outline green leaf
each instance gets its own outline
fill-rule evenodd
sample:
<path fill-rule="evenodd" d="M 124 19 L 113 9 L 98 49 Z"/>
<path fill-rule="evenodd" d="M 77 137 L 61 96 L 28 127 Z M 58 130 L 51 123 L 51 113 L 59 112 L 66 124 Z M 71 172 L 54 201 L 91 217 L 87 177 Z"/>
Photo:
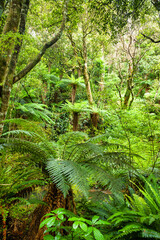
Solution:
<path fill-rule="evenodd" d="M 87 232 L 88 227 L 87 226 L 85 223 L 81 222 L 80 221 L 80 226 L 83 231 Z"/>
<path fill-rule="evenodd" d="M 72 227 L 74 228 L 72 229 L 77 229 L 79 224 L 79 223 L 80 222 L 76 221 L 74 222 Z"/>
<path fill-rule="evenodd" d="M 46 235 L 45 237 L 44 235 L 44 240 L 54 240 L 54 237 L 50 235 Z"/>
<path fill-rule="evenodd" d="M 49 214 L 45 214 L 45 216 L 43 218 L 47 216 L 55 216 L 55 214 L 51 213 L 47 213 Z"/>
<path fill-rule="evenodd" d="M 99 216 L 95 216 L 97 215 L 93 216 L 92 221 L 93 224 L 95 224 L 99 218 Z"/>
<path fill-rule="evenodd" d="M 59 208 L 53 211 L 55 212 L 55 213 L 59 215 L 60 214 L 65 214 L 66 212 L 67 211 L 63 208 Z"/>
<path fill-rule="evenodd" d="M 60 235 L 56 235 L 55 238 L 55 240 L 60 240 L 61 238 L 61 236 Z"/>
<path fill-rule="evenodd" d="M 149 225 L 150 225 L 157 219 L 154 217 L 150 217 L 149 220 Z"/>
<path fill-rule="evenodd" d="M 97 229 L 93 227 L 93 231 L 95 239 L 98 240 L 104 240 L 104 237 L 101 232 Z"/>
<path fill-rule="evenodd" d="M 65 215 L 62 214 L 58 215 L 58 218 L 61 220 L 65 219 L 64 218 L 64 216 Z"/>
<path fill-rule="evenodd" d="M 85 235 L 86 236 L 90 235 L 92 233 L 93 227 L 88 227 L 87 232 Z"/>
<path fill-rule="evenodd" d="M 45 230 L 44 233 L 46 233 L 53 232 L 57 230 L 57 227 L 53 226 L 55 227 L 51 227 Z"/>
<path fill-rule="evenodd" d="M 80 219 L 76 217 L 72 217 L 67 220 L 69 221 L 76 221 Z"/>
<path fill-rule="evenodd" d="M 102 225 L 100 224 L 105 225 L 109 225 L 111 224 L 107 221 L 103 220 L 98 220 L 96 223 L 96 225 Z"/>
<path fill-rule="evenodd" d="M 84 218 L 80 217 L 72 217 L 67 220 L 69 221 L 80 221 L 87 222 L 88 220 Z"/>
<path fill-rule="evenodd" d="M 49 227 L 53 226 L 54 222 L 55 224 L 56 217 L 50 217 L 52 218 L 48 218 L 42 221 L 40 225 L 40 229 L 41 228 L 45 225 L 47 225 L 47 227 Z"/>

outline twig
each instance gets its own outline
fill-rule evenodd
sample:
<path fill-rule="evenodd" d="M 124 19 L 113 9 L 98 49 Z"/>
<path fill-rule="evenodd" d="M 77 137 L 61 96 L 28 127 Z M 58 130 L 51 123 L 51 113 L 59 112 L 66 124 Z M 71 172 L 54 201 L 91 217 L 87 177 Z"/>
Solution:
<path fill-rule="evenodd" d="M 142 33 L 141 34 L 142 36 L 148 39 L 154 43 L 160 43 L 160 40 L 157 40 L 157 41 L 150 37 Z"/>

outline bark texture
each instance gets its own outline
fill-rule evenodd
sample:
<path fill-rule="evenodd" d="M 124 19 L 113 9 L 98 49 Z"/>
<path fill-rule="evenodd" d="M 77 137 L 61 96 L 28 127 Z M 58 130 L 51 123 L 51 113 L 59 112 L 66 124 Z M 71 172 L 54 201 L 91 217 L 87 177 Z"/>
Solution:
<path fill-rule="evenodd" d="M 132 104 L 134 99 L 133 90 L 132 92 L 133 86 L 133 71 L 129 65 L 129 76 L 127 80 L 127 86 L 126 91 L 124 96 L 124 100 L 123 107 L 125 110 L 128 106 L 129 104 L 129 108 Z M 131 101 L 130 99 L 131 97 Z"/>
<path fill-rule="evenodd" d="M 75 212 L 75 205 L 74 203 L 72 191 L 70 191 L 66 198 L 64 198 L 63 193 L 58 189 L 57 188 L 55 184 L 51 184 L 46 195 L 43 200 L 46 204 L 47 205 L 39 205 L 34 211 L 31 216 L 31 222 L 29 223 L 29 227 L 27 232 L 24 235 L 24 236 L 23 240 L 43 240 L 45 228 L 39 229 L 40 221 L 41 223 L 41 218 L 46 214 L 55 209 L 60 208 L 64 208 Z"/>
<path fill-rule="evenodd" d="M 86 37 L 87 35 L 85 31 L 85 29 L 83 26 L 83 37 L 82 42 L 83 40 L 82 52 L 79 54 L 81 55 L 83 59 L 83 64 L 80 60 L 79 55 L 78 56 L 79 51 L 74 41 L 71 33 L 68 33 L 68 37 L 70 41 L 73 48 L 74 54 L 75 57 L 79 66 L 78 71 L 78 75 L 80 75 L 82 71 L 83 73 L 84 79 L 86 88 L 87 96 L 89 104 L 92 105 L 93 103 L 93 99 L 90 84 L 88 72 L 87 65 L 87 50 Z"/>
<path fill-rule="evenodd" d="M 77 85 L 76 84 L 72 84 L 72 91 L 71 100 L 73 105 L 75 103 L 76 93 L 77 89 Z"/>
<path fill-rule="evenodd" d="M 16 67 L 18 60 L 18 58 L 22 44 L 22 42 L 23 38 L 19 39 L 18 40 L 18 44 L 15 45 L 14 48 L 10 62 L 8 72 L 5 78 L 5 81 L 2 90 L 1 100 L 0 115 L 0 135 L 2 134 L 3 130 L 3 125 L 2 121 L 4 120 L 6 116 L 9 103 L 10 95 L 13 84 L 13 79 L 15 72 Z M 19 32 L 22 36 L 25 32 L 26 20 L 30 1 L 28 0 L 24 0 L 21 10 L 19 28 Z"/>
<path fill-rule="evenodd" d="M 87 94 L 88 101 L 91 106 L 94 103 L 91 89 L 89 76 L 88 72 L 87 63 L 87 48 L 86 37 L 86 33 L 84 27 L 83 28 L 83 61 L 84 59 L 83 71 L 85 83 Z"/>
<path fill-rule="evenodd" d="M 9 64 L 11 60 L 12 56 L 13 48 L 14 50 L 15 39 L 14 34 L 18 32 L 18 29 L 20 21 L 20 17 L 22 5 L 22 1 L 20 0 L 12 0 L 10 4 L 9 12 L 2 34 L 1 39 L 3 43 L 3 47 L 1 48 L 0 55 L 0 84 L 1 86 L 4 84 L 7 73 L 9 68 Z M 3 37 L 5 37 L 5 40 L 3 40 Z M 7 36 L 8 34 L 8 38 Z"/>
<path fill-rule="evenodd" d="M 38 64 L 36 63 L 39 63 L 42 57 L 45 53 L 47 49 L 54 45 L 60 38 L 62 34 L 65 27 L 67 11 L 67 8 L 68 0 L 66 0 L 65 3 L 63 14 L 63 18 L 61 26 L 58 32 L 51 40 L 52 41 L 50 41 L 46 43 L 45 44 L 42 49 L 40 53 L 35 57 L 33 61 L 28 64 L 24 69 L 15 76 L 13 82 L 15 83 L 25 76 L 28 73 Z"/>
<path fill-rule="evenodd" d="M 5 119 L 7 112 L 8 106 L 9 104 L 10 94 L 13 84 L 20 80 L 22 78 L 30 71 L 34 68 L 36 64 L 40 61 L 42 57 L 45 53 L 47 49 L 55 44 L 60 38 L 65 27 L 67 11 L 67 5 L 69 0 L 66 0 L 64 5 L 63 18 L 61 26 L 57 34 L 48 42 L 44 45 L 40 53 L 36 56 L 34 60 L 30 63 L 20 72 L 15 76 L 14 76 L 19 54 L 22 43 L 21 39 L 20 43 L 15 46 L 13 41 L 13 46 L 7 49 L 5 56 L 4 57 L 1 53 L 0 58 L 0 86 L 4 83 L 1 96 L 2 100 L 2 102 L 0 110 L 0 136 L 2 133 L 4 124 L 1 122 Z M 7 34 L 13 27 L 13 32 L 17 32 L 19 26 L 19 32 L 20 34 L 24 34 L 26 20 L 27 12 L 28 12 L 29 0 L 12 0 L 10 9 L 6 23 L 3 30 L 3 34 Z"/>
<path fill-rule="evenodd" d="M 92 124 L 94 128 L 97 128 L 98 122 L 98 113 L 91 113 L 91 118 Z"/>
<path fill-rule="evenodd" d="M 79 113 L 77 112 L 73 112 L 73 131 L 78 131 L 78 127 Z"/>

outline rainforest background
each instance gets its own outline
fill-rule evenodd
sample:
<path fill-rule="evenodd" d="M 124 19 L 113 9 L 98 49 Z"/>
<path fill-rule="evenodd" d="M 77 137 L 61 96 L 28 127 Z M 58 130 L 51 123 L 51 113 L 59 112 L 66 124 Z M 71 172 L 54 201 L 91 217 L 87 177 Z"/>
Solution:
<path fill-rule="evenodd" d="M 0 7 L 0 239 L 22 240 L 61 239 L 138 239 L 160 239 L 160 188 L 159 184 L 160 176 L 160 43 L 160 0 L 85 0 L 55 0 L 0 0 Z"/>

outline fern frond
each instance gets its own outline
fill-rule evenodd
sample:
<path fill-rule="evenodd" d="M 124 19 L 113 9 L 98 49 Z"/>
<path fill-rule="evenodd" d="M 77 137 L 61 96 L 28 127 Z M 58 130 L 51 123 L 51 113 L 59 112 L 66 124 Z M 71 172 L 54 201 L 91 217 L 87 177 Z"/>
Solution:
<path fill-rule="evenodd" d="M 26 103 L 28 104 L 24 104 L 17 107 L 17 109 L 19 109 L 25 113 L 28 114 L 32 115 L 35 119 L 36 120 L 46 121 L 47 123 L 54 124 L 54 123 L 50 117 L 52 116 L 52 113 L 48 110 L 47 109 L 47 105 L 35 103 Z"/>
<path fill-rule="evenodd" d="M 64 194 L 66 196 L 70 187 L 69 185 L 75 185 L 83 194 L 87 196 L 89 187 L 86 180 L 87 176 L 87 172 L 85 168 L 77 163 L 65 160 L 66 161 L 60 160 L 50 159 L 48 163 L 47 164 L 47 170 L 49 171 L 50 175 L 53 180 L 57 185 L 57 187 L 61 189 L 61 190 Z"/>
<path fill-rule="evenodd" d="M 142 229 L 141 225 L 137 223 L 138 224 L 134 223 L 130 223 L 132 224 L 129 224 L 123 228 L 118 231 L 123 233 L 118 233 L 117 236 L 116 236 L 111 239 L 121 239 L 123 237 L 136 232 L 140 232 Z"/>
<path fill-rule="evenodd" d="M 0 142 L 1 144 L 5 144 L 10 151 L 14 152 L 18 152 L 24 154 L 24 153 L 28 153 L 32 154 L 34 161 L 40 163 L 44 163 L 48 157 L 48 154 L 40 148 L 38 143 L 36 143 L 20 139 L 12 139 L 0 138 Z"/>
<path fill-rule="evenodd" d="M 47 135 L 45 134 L 44 130 L 40 124 L 41 123 L 29 120 L 18 118 L 14 118 L 16 119 L 9 119 L 2 121 L 5 123 L 16 124 L 18 127 L 19 132 L 21 130 L 34 132 L 36 134 L 42 137 L 44 138 L 42 139 L 47 139 Z"/>
<path fill-rule="evenodd" d="M 151 210 L 149 206 L 143 198 L 135 194 L 133 194 L 133 202 L 132 200 L 133 205 L 132 205 L 136 212 L 137 211 L 138 211 L 142 213 L 142 214 L 149 215 L 151 212 Z"/>
<path fill-rule="evenodd" d="M 151 229 L 143 229 L 142 233 L 142 237 L 144 238 L 155 239 L 160 239 L 160 232 L 155 231 Z"/>

